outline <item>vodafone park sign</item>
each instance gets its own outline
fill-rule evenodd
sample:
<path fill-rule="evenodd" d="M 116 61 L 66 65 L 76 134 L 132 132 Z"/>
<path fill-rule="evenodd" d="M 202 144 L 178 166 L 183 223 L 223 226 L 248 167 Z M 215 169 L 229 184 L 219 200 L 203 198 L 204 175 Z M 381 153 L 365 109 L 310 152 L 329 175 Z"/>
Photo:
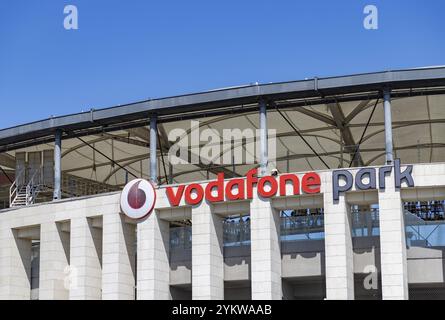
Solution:
<path fill-rule="evenodd" d="M 299 195 L 301 192 L 307 194 L 313 194 L 320 193 L 320 186 L 321 182 L 320 177 L 317 173 L 312 172 L 302 175 L 301 178 L 295 174 L 286 174 L 282 175 L 278 178 L 271 176 L 257 177 L 257 169 L 252 169 L 246 174 L 246 178 L 231 179 L 225 183 L 224 173 L 220 173 L 215 181 L 211 181 L 204 188 L 201 184 L 195 183 L 186 185 L 170 186 L 166 188 L 166 195 L 172 207 L 177 207 L 183 199 L 187 205 L 196 205 L 205 199 L 207 202 L 214 203 L 228 201 L 252 199 L 255 185 L 257 194 L 264 198 L 269 198 L 277 195 L 286 196 L 286 184 L 292 184 L 292 195 Z M 120 200 L 121 211 L 130 218 L 135 219 L 141 219 L 148 216 L 153 210 L 156 200 L 156 194 L 155 189 L 151 183 L 142 179 L 136 179 L 128 183 L 123 189 Z"/>
<path fill-rule="evenodd" d="M 224 173 L 219 173 L 217 179 L 206 184 L 192 183 L 187 185 L 171 186 L 166 186 L 166 195 L 172 207 L 178 207 L 183 200 L 187 205 L 196 205 L 205 200 L 210 203 L 216 203 L 225 201 L 246 200 L 252 200 L 254 189 L 261 198 L 270 198 L 276 196 L 285 196 L 305 194 L 315 194 L 320 193 L 321 179 L 317 173 L 311 172 L 299 175 L 293 174 L 283 174 L 278 177 L 270 176 L 258 177 L 256 168 L 248 171 L 245 178 L 236 178 L 225 181 Z M 332 186 L 334 202 L 339 199 L 340 194 L 351 190 L 354 184 L 356 190 L 385 189 L 385 177 L 394 170 L 395 187 L 399 189 L 404 181 L 408 187 L 415 187 L 412 175 L 412 166 L 407 166 L 402 172 L 399 159 L 396 159 L 393 166 L 387 166 L 378 168 L 363 168 L 358 170 L 355 176 L 348 170 L 332 170 Z M 153 211 L 156 200 L 156 192 L 154 186 L 148 181 L 141 179 L 137 179 L 128 183 L 123 189 L 120 200 L 121 210 L 124 214 L 133 219 L 140 219 L 148 216 Z M 290 184 L 291 194 L 286 194 L 286 188 Z"/>

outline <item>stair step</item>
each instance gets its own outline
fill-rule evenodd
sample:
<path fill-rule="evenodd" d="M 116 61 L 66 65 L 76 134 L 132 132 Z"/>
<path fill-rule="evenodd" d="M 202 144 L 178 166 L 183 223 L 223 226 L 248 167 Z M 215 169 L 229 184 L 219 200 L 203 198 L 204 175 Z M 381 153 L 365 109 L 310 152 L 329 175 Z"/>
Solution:
<path fill-rule="evenodd" d="M 15 196 L 14 200 L 10 199 L 10 207 L 21 207 L 26 206 L 30 204 L 34 204 L 38 198 L 38 194 L 42 191 L 42 185 L 29 185 L 27 186 L 21 186 L 15 190 Z"/>

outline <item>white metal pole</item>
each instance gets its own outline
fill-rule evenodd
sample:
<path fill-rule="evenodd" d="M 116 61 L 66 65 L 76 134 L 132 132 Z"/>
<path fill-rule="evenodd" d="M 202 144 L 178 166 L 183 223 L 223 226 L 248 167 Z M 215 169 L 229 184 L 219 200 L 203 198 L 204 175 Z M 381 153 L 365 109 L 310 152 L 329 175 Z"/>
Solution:
<path fill-rule="evenodd" d="M 383 94 L 384 100 L 384 116 L 385 136 L 385 140 L 386 160 L 386 164 L 391 165 L 393 162 L 393 143 L 392 126 L 391 103 L 391 89 L 385 89 Z"/>
<path fill-rule="evenodd" d="M 267 108 L 265 100 L 260 100 L 259 104 L 260 120 L 260 172 L 261 176 L 265 176 L 267 174 L 268 158 L 268 148 L 267 125 Z"/>
<path fill-rule="evenodd" d="M 61 149 L 62 131 L 60 130 L 56 130 L 55 137 L 54 159 L 54 189 L 53 198 L 54 200 L 61 199 Z"/>
<path fill-rule="evenodd" d="M 157 180 L 157 126 L 157 117 L 156 115 L 152 115 L 150 119 L 150 178 L 151 182 L 157 185 L 158 181 Z"/>

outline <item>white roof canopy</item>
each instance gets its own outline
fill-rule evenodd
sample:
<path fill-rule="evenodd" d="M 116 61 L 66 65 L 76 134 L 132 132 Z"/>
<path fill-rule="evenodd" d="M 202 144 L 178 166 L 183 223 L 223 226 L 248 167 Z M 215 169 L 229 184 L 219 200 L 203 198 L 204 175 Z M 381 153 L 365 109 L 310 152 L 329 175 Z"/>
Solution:
<path fill-rule="evenodd" d="M 276 161 L 270 164 L 282 172 L 290 172 L 326 169 L 326 167 L 312 149 L 318 154 L 331 169 L 353 165 L 368 166 L 385 164 L 384 120 L 382 99 L 377 98 L 362 99 L 324 104 L 302 105 L 300 100 L 287 100 L 275 101 L 268 111 L 268 129 L 276 129 Z M 77 138 L 65 138 L 62 144 L 62 172 L 106 184 L 122 186 L 127 179 L 125 171 L 120 166 L 128 170 L 130 179 L 134 176 L 148 178 L 149 172 L 149 130 L 147 126 L 138 127 L 95 134 L 82 137 L 86 144 Z M 392 98 L 393 141 L 395 157 L 400 158 L 403 163 L 445 162 L 445 94 L 427 94 Z M 214 178 L 215 174 L 224 170 L 227 177 L 244 175 L 249 169 L 256 167 L 258 163 L 246 164 L 212 164 L 173 164 L 172 171 L 173 183 L 180 183 Z M 199 129 L 201 133 L 206 129 L 211 129 L 222 137 L 224 129 L 233 128 L 255 130 L 259 128 L 259 112 L 253 108 L 248 111 L 207 117 L 199 119 Z M 182 141 L 189 141 L 191 120 L 159 122 L 158 166 L 161 183 L 165 183 L 170 173 L 168 158 L 168 150 L 174 141 L 168 141 L 168 137 L 175 130 L 181 129 L 187 132 Z M 3 167 L 13 169 L 15 152 L 29 152 L 53 149 L 54 143 L 46 143 L 3 153 Z M 255 142 L 248 139 L 235 140 L 233 146 L 242 146 L 245 155 Z M 222 153 L 213 157 L 214 163 L 232 150 L 220 148 Z M 193 146 L 188 142 L 190 151 L 194 152 Z M 355 152 L 357 160 L 351 164 Z M 201 147 L 205 145 L 206 141 L 201 141 Z"/>

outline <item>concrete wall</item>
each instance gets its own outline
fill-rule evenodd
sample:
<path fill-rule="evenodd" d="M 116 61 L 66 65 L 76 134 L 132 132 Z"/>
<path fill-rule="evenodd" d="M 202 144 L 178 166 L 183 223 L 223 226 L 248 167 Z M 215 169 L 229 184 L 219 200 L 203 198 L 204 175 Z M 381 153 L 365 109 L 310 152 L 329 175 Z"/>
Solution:
<path fill-rule="evenodd" d="M 408 264 L 408 280 L 409 284 L 420 284 L 424 283 L 433 284 L 445 284 L 445 247 L 436 247 L 430 248 L 416 247 L 412 247 L 407 250 Z M 428 273 L 424 271 L 428 269 Z"/>

